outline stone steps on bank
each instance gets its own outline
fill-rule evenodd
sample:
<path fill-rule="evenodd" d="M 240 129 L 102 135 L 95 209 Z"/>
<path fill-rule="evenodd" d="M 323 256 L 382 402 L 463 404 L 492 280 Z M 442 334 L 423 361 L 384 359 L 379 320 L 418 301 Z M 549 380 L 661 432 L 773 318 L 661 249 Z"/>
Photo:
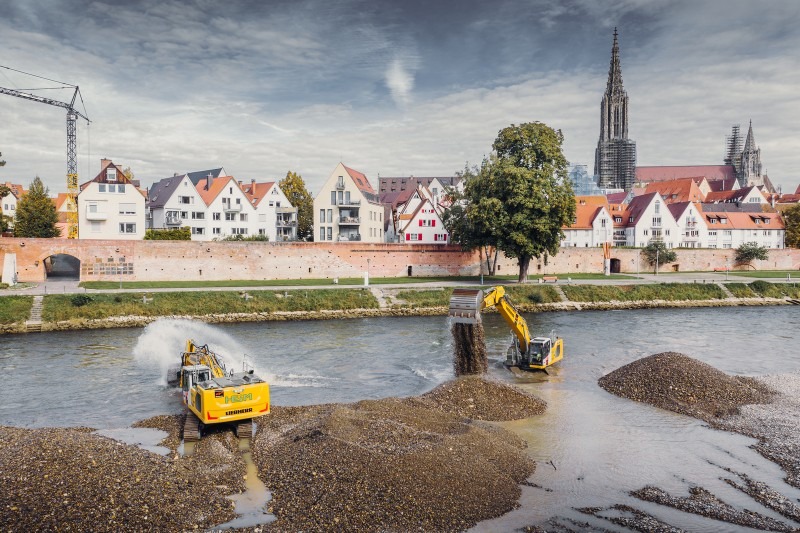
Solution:
<path fill-rule="evenodd" d="M 26 322 L 26 330 L 29 332 L 40 332 L 42 328 L 42 318 L 43 296 L 38 295 L 34 297 L 29 318 Z"/>

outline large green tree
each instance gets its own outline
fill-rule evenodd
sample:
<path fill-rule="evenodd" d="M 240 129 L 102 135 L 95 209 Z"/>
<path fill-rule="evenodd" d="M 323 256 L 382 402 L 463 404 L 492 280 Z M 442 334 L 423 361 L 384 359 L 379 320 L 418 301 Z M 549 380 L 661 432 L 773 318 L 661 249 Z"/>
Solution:
<path fill-rule="evenodd" d="M 0 184 L 0 234 L 9 231 L 10 225 L 12 219 L 3 212 L 3 208 L 2 199 L 6 196 L 11 192 L 10 188 L 4 184 Z M 4 161 L 0 161 L 0 166 L 2 166 L 6 163 Z"/>
<path fill-rule="evenodd" d="M 788 247 L 800 248 L 800 204 L 796 204 L 790 208 L 785 210 L 782 214 L 785 226 L 785 245 Z"/>
<path fill-rule="evenodd" d="M 471 238 L 485 239 L 509 257 L 518 259 L 519 282 L 526 282 L 531 258 L 557 254 L 563 234 L 562 227 L 572 222 L 576 209 L 573 190 L 567 174 L 568 163 L 562 152 L 563 133 L 539 122 L 508 126 L 501 130 L 493 144 L 494 154 L 484 162 L 476 178 L 465 180 L 462 205 L 464 223 L 471 231 Z M 461 241 L 456 231 L 453 241 L 469 245 L 469 240 Z"/>
<path fill-rule="evenodd" d="M 299 240 L 309 241 L 313 240 L 313 199 L 306 187 L 304 180 L 299 174 L 289 171 L 284 179 L 279 182 L 279 186 L 291 204 L 298 209 L 298 229 L 297 234 Z"/>
<path fill-rule="evenodd" d="M 43 184 L 38 175 L 33 181 L 27 193 L 21 196 L 18 202 L 14 222 L 14 233 L 16 237 L 49 238 L 60 236 L 61 232 L 57 226 L 58 218 L 55 205 L 49 196 L 49 190 Z"/>
<path fill-rule="evenodd" d="M 0 167 L 5 166 L 6 162 L 5 161 L 0 159 Z M 2 152 L 0 152 L 0 157 L 2 157 Z"/>

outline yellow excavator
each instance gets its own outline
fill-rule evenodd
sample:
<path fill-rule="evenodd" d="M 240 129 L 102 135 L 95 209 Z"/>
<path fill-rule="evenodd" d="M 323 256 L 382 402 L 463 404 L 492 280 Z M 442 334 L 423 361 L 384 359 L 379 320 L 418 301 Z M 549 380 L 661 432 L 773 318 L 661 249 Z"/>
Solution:
<path fill-rule="evenodd" d="M 505 367 L 527 370 L 543 370 L 563 359 L 563 339 L 556 337 L 531 337 L 526 321 L 515 307 L 501 285 L 486 290 L 454 289 L 449 306 L 449 315 L 453 323 L 477 324 L 481 319 L 480 312 L 486 308 L 496 308 L 513 332 L 514 337 L 506 355 Z"/>
<path fill-rule="evenodd" d="M 255 374 L 252 369 L 240 372 L 228 371 L 220 356 L 209 349 L 207 345 L 200 346 L 190 339 L 186 342 L 186 350 L 181 353 L 181 365 L 168 371 L 168 383 L 181 386 L 183 401 L 187 409 L 183 432 L 185 443 L 199 440 L 206 426 L 221 424 L 234 424 L 238 438 L 251 438 L 253 429 L 252 418 L 270 413 L 269 385 Z"/>

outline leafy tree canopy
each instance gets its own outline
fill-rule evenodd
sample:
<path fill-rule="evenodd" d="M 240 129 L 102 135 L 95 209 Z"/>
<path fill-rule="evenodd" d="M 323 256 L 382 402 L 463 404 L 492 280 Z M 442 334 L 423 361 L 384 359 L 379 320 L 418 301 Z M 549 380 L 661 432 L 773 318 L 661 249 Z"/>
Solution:
<path fill-rule="evenodd" d="M 796 204 L 782 213 L 785 225 L 785 245 L 789 247 L 800 248 L 800 204 Z"/>
<path fill-rule="evenodd" d="M 741 245 L 736 249 L 735 258 L 735 263 L 741 265 L 748 264 L 755 260 L 759 260 L 764 261 L 768 259 L 769 253 L 767 248 L 755 242 L 748 242 Z"/>
<path fill-rule="evenodd" d="M 246 236 L 239 234 L 234 235 L 230 235 L 220 240 L 225 241 L 261 241 L 266 242 L 270 240 L 267 235 L 258 234 Z"/>
<path fill-rule="evenodd" d="M 4 160 L 0 159 L 0 167 L 1 167 L 5 166 L 6 162 Z M 0 157 L 2 157 L 2 152 L 0 152 Z M 3 196 L 1 195 L 0 195 L 1 198 Z"/>
<path fill-rule="evenodd" d="M 298 229 L 297 234 L 299 240 L 309 241 L 313 239 L 313 199 L 306 187 L 304 180 L 299 174 L 289 171 L 284 179 L 279 182 L 279 186 L 291 204 L 298 209 Z"/>
<path fill-rule="evenodd" d="M 557 254 L 563 234 L 562 227 L 571 223 L 576 211 L 573 189 L 567 174 L 568 163 L 562 152 L 563 133 L 539 122 L 512 125 L 500 131 L 493 145 L 494 154 L 484 162 L 476 175 L 467 177 L 464 182 L 464 192 L 453 207 L 453 241 L 467 247 L 489 244 L 495 246 L 507 256 L 518 259 L 520 283 L 526 281 L 531 258 Z"/>
<path fill-rule="evenodd" d="M 643 248 L 641 253 L 649 264 L 658 268 L 662 265 L 674 262 L 677 260 L 677 255 L 675 251 L 667 247 L 665 243 L 661 241 L 653 241 Z"/>
<path fill-rule="evenodd" d="M 56 225 L 58 220 L 55 204 L 49 197 L 49 190 L 43 184 L 38 175 L 33 181 L 27 193 L 22 196 L 18 201 L 14 222 L 14 232 L 16 237 L 43 238 L 60 237 L 61 231 Z"/>

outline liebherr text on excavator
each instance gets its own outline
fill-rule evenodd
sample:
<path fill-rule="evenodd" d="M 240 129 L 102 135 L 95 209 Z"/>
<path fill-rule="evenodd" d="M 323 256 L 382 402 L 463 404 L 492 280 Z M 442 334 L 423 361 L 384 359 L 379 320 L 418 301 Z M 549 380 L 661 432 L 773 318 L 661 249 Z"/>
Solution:
<path fill-rule="evenodd" d="M 455 289 L 450 300 L 449 315 L 454 323 L 477 324 L 481 319 L 480 310 L 495 307 L 514 333 L 514 339 L 507 351 L 505 365 L 512 368 L 519 368 L 525 370 L 543 370 L 563 359 L 563 342 L 562 338 L 540 337 L 531 337 L 526 321 L 516 309 L 502 285 L 485 290 Z"/>

